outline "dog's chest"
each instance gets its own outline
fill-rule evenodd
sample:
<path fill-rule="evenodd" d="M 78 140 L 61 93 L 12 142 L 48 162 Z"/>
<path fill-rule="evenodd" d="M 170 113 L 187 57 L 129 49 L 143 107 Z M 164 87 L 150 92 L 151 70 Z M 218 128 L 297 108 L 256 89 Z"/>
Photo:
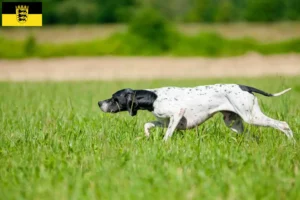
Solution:
<path fill-rule="evenodd" d="M 182 130 L 195 127 L 205 121 L 210 115 L 208 111 L 206 106 L 200 106 L 197 108 L 191 107 L 187 107 L 183 116 L 181 120 L 178 124 L 177 129 L 182 129 Z M 165 108 L 162 104 L 162 107 L 157 108 L 152 112 L 156 118 L 160 121 L 169 121 L 170 117 L 176 115 L 178 115 L 180 111 L 179 107 L 175 105 L 174 107 L 169 106 L 166 104 Z"/>

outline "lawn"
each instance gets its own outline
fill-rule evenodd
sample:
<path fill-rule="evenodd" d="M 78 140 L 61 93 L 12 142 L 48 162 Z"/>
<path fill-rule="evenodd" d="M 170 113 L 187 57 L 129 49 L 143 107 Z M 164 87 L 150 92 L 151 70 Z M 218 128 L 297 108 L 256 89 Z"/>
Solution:
<path fill-rule="evenodd" d="M 0 29 L 0 58 L 7 59 L 42 58 L 74 56 L 171 56 L 184 57 L 191 56 L 214 57 L 223 57 L 243 55 L 250 52 L 254 52 L 265 55 L 296 53 L 300 52 L 300 22 L 286 22 L 270 24 L 252 23 L 210 24 L 177 24 L 171 29 L 167 28 L 168 24 L 163 22 L 162 28 L 158 29 L 154 24 L 144 27 L 143 23 L 135 25 L 116 24 L 112 25 L 57 26 L 34 27 L 29 29 L 22 27 L 15 28 L 13 27 Z"/>
<path fill-rule="evenodd" d="M 176 28 L 182 33 L 188 35 L 196 35 L 203 32 L 214 32 L 223 36 L 224 37 L 232 39 L 240 39 L 246 37 L 250 37 L 261 42 L 273 42 L 287 40 L 300 37 L 300 22 L 287 22 L 265 23 L 247 23 L 214 23 L 210 24 L 200 23 L 196 23 L 176 24 Z M 0 35 L 6 38 L 17 40 L 23 40 L 27 38 L 31 35 L 34 35 L 38 43 L 48 43 L 50 38 L 51 43 L 72 43 L 106 38 L 115 33 L 126 32 L 127 28 L 127 24 L 110 24 L 106 25 L 103 24 L 99 25 L 85 25 L 63 26 L 62 25 L 37 27 L 28 28 L 24 27 L 6 27 L 0 29 Z"/>
<path fill-rule="evenodd" d="M 193 57 L 197 56 L 206 57 L 224 57 L 245 55 L 246 53 L 255 52 L 264 55 L 270 55 L 294 53 L 300 53 L 300 37 L 292 39 L 266 43 L 257 41 L 252 38 L 234 39 L 229 39 L 215 33 L 199 33 L 198 35 L 188 36 L 179 33 L 174 34 L 169 32 L 166 40 L 161 37 L 153 38 L 148 38 L 138 37 L 133 34 L 128 33 L 114 34 L 105 39 L 98 39 L 94 40 L 70 43 L 65 43 L 55 44 L 51 42 L 41 44 L 37 43 L 34 37 L 30 37 L 23 41 L 19 41 L 7 39 L 0 37 L 0 58 L 5 59 L 45 58 L 68 57 L 81 56 L 85 57 L 88 56 L 92 57 L 101 56 L 161 56 L 184 57 Z"/>
<path fill-rule="evenodd" d="M 300 181 L 299 167 L 300 157 L 299 129 L 300 125 L 300 77 L 289 78 L 277 77 L 241 79 L 165 80 L 125 82 L 45 82 L 38 83 L 30 82 L 19 83 L 5 82 L 0 83 L 0 195 L 2 199 L 141 199 L 299 199 Z M 268 116 L 288 122 L 298 143 L 293 144 L 279 131 L 269 128 L 262 128 L 246 125 L 246 134 L 237 135 L 226 128 L 219 114 L 196 129 L 175 132 L 171 140 L 166 143 L 162 141 L 164 130 L 158 128 L 153 130 L 150 139 L 143 137 L 143 123 L 154 119 L 150 112 L 140 111 L 136 117 L 130 117 L 127 113 L 113 114 L 101 113 L 96 101 L 109 97 L 115 91 L 121 88 L 151 88 L 169 85 L 185 86 L 220 83 L 239 83 L 254 86 L 271 93 L 280 91 L 288 87 L 292 87 L 291 91 L 283 96 L 270 98 L 257 95 L 262 109 Z"/>

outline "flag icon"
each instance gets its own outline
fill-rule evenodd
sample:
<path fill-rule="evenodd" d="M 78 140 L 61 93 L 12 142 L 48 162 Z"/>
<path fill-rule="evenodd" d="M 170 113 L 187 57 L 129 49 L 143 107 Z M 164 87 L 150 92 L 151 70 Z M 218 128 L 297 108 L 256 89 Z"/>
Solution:
<path fill-rule="evenodd" d="M 42 26 L 42 2 L 2 2 L 2 26 Z"/>

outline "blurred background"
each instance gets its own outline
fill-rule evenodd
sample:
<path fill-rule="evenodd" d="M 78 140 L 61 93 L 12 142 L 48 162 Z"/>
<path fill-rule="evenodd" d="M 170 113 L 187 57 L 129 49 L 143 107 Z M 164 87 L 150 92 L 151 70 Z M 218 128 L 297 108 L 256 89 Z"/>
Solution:
<path fill-rule="evenodd" d="M 291 61 L 285 66 L 291 66 L 295 68 L 290 74 L 297 73 L 300 48 L 300 0 L 163 0 L 87 0 L 83 1 L 69 0 L 43 0 L 43 27 L 0 27 L 0 59 L 16 60 L 31 58 L 85 57 L 122 56 L 130 57 L 137 56 L 167 56 L 179 58 L 186 57 L 211 58 L 216 59 L 243 56 L 251 54 L 255 64 L 259 69 L 266 65 L 274 67 L 273 63 L 281 62 L 277 60 L 265 61 L 264 57 L 258 56 L 275 55 L 287 55 L 276 59 Z M 82 65 L 107 66 L 120 64 L 110 64 L 103 60 L 88 64 L 83 61 Z M 197 60 L 195 66 L 207 66 L 207 60 Z M 241 67 L 236 63 L 242 63 L 246 60 L 229 62 L 229 66 Z M 128 66 L 142 64 L 134 61 L 127 63 L 122 60 Z M 162 66 L 165 62 L 157 62 L 157 68 Z M 148 63 L 155 64 L 152 58 L 148 58 Z M 279 72 L 284 71 L 281 66 L 277 65 Z M 12 76 L 7 72 L 5 76 Z M 179 67 L 185 66 L 184 62 Z M 213 62 L 208 65 L 214 66 Z"/>
<path fill-rule="evenodd" d="M 163 1 L 159 0 L 87 0 L 83 1 L 71 0 L 43 0 L 43 22 L 45 25 L 68 24 L 95 24 L 118 23 L 129 23 L 133 15 L 138 11 L 147 8 L 152 8 L 168 20 L 173 22 L 188 23 L 194 23 L 237 22 L 243 21 L 258 22 L 268 22 L 298 20 L 300 19 L 300 5 L 298 0 L 167 0 Z"/>

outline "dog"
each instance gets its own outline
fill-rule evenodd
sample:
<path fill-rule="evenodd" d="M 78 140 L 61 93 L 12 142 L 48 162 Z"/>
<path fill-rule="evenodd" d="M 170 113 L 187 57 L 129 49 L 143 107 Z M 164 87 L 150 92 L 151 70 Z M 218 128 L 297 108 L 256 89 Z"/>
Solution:
<path fill-rule="evenodd" d="M 98 105 L 103 112 L 110 113 L 116 113 L 124 111 L 128 111 L 131 116 L 137 115 L 138 110 L 146 110 L 152 112 L 157 119 L 156 121 L 149 122 L 144 125 L 145 136 L 150 137 L 150 128 L 157 127 L 167 127 L 167 131 L 162 139 L 166 141 L 170 138 L 175 130 L 184 130 L 193 128 L 203 123 L 215 114 L 219 112 L 223 113 L 223 119 L 227 127 L 237 133 L 242 133 L 244 130 L 243 122 L 257 126 L 272 127 L 283 132 L 289 138 L 293 138 L 293 133 L 288 124 L 284 121 L 275 120 L 263 114 L 259 106 L 257 98 L 253 93 L 257 93 L 269 97 L 276 97 L 288 92 L 291 88 L 284 90 L 281 92 L 273 94 L 268 93 L 250 86 L 235 84 L 216 84 L 193 87 L 165 87 L 153 89 L 134 90 L 129 88 L 120 90 L 113 94 L 111 98 L 98 102 Z"/>

